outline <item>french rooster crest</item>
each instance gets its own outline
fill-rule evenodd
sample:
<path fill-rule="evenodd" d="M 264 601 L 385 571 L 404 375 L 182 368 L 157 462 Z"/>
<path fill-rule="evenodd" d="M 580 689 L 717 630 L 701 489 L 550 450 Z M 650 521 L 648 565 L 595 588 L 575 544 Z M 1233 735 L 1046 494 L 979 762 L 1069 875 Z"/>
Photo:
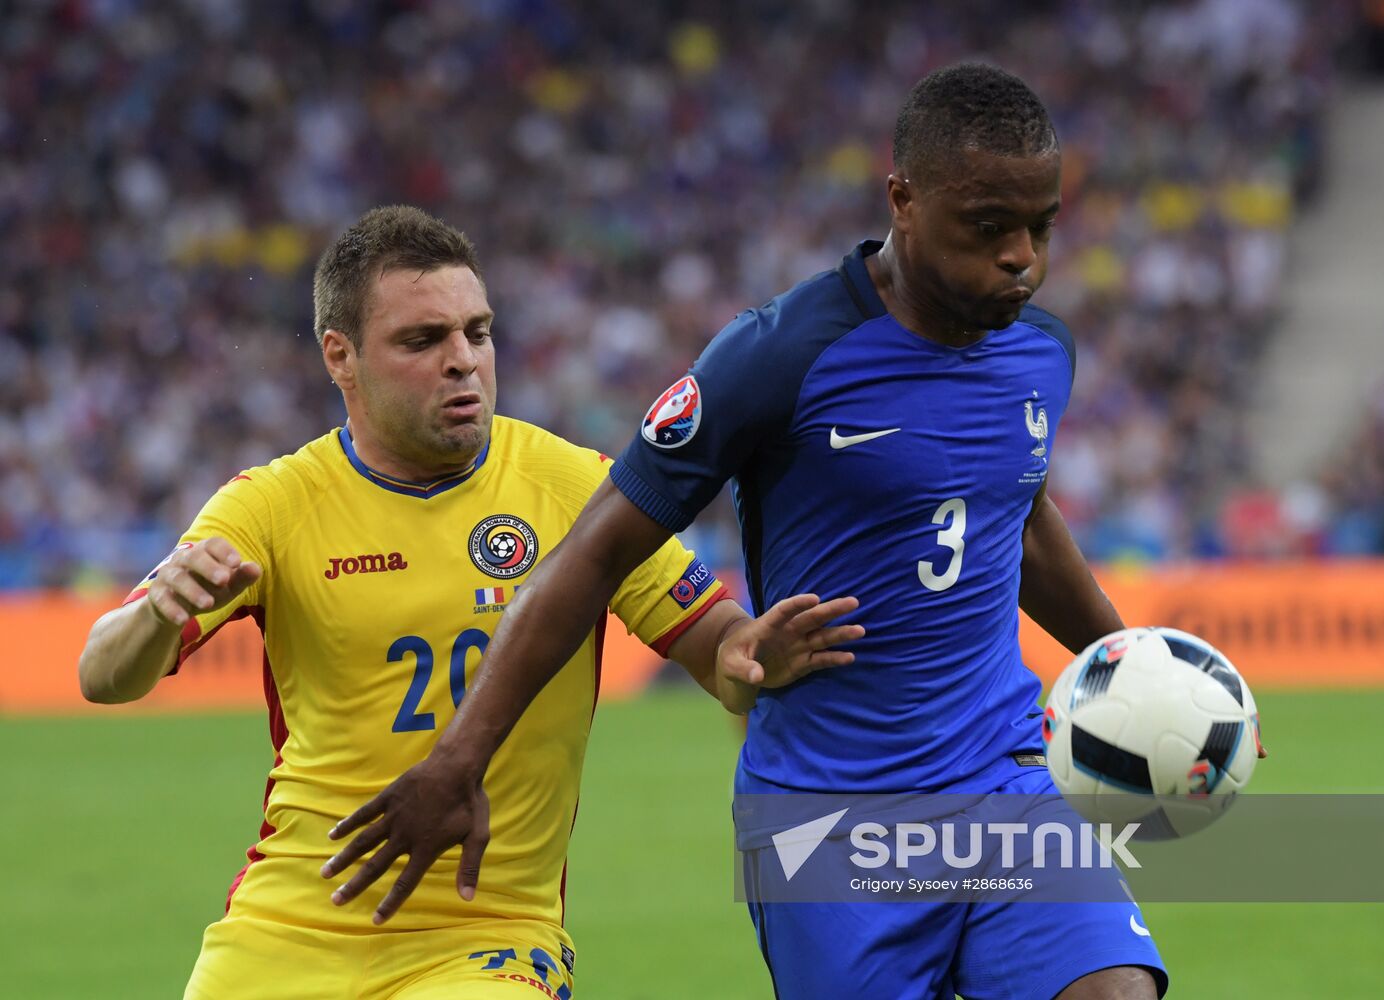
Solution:
<path fill-rule="evenodd" d="M 1030 452 L 1036 457 L 1043 457 L 1046 453 L 1046 441 L 1049 431 L 1048 419 L 1045 408 L 1039 408 L 1035 418 L 1032 400 L 1026 400 L 1024 404 L 1026 426 L 1030 435 L 1039 442 Z"/>

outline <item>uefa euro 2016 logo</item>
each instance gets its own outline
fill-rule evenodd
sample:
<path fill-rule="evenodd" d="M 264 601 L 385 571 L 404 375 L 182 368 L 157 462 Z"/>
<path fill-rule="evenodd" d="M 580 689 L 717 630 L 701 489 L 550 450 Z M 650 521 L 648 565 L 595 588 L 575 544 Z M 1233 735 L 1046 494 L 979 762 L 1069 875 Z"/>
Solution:
<path fill-rule="evenodd" d="M 664 391 L 649 409 L 642 423 L 641 434 L 646 441 L 660 448 L 675 448 L 690 440 L 699 426 L 702 412 L 700 389 L 693 375 L 686 375 L 679 379 Z"/>
<path fill-rule="evenodd" d="M 538 543 L 535 532 L 524 520 L 510 515 L 492 515 L 479 523 L 470 534 L 469 550 L 473 563 L 483 572 L 498 579 L 510 579 L 524 573 L 533 565 L 538 553 Z"/>

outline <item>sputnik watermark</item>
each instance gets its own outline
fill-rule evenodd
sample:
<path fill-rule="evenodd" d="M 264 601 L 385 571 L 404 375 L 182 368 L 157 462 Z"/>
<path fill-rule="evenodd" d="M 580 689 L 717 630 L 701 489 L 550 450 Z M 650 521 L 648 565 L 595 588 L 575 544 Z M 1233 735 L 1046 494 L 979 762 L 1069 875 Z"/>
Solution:
<path fill-rule="evenodd" d="M 916 860 L 937 855 L 949 869 L 972 870 L 997 859 L 1001 869 L 1014 870 L 1021 859 L 1033 868 L 1086 869 L 1115 867 L 1116 857 L 1126 869 L 1143 867 L 1127 844 L 1139 831 L 1140 823 L 1112 824 L 1045 822 L 1034 825 L 1025 822 L 939 823 L 899 822 L 890 827 L 876 821 L 864 821 L 851 826 L 847 839 L 856 850 L 847 857 L 857 868 L 873 870 L 890 865 L 907 871 Z M 849 809 L 842 809 L 772 835 L 772 841 L 786 880 L 791 881 L 823 841 L 829 836 Z M 998 841 L 997 856 L 988 846 Z M 963 834 L 967 840 L 964 853 L 961 848 Z M 1050 855 L 1055 842 L 1056 859 Z"/>
<path fill-rule="evenodd" d="M 1196 832 L 1179 837 L 1187 812 L 1207 808 L 1203 799 L 1174 796 L 1134 795 L 1065 800 L 1057 794 L 741 794 L 735 798 L 738 897 L 753 902 L 1127 902 L 1130 890 L 1140 901 L 1209 902 L 1384 902 L 1384 853 L 1377 848 L 1384 833 L 1384 795 L 1242 795 L 1209 826 L 1192 824 Z"/>
<path fill-rule="evenodd" d="M 764 795 L 737 798 L 738 839 L 742 860 L 741 884 L 747 898 L 768 901 L 911 898 L 959 901 L 1022 897 L 1077 899 L 1101 898 L 1116 892 L 1121 872 L 1143 867 L 1135 852 L 1142 824 L 1136 818 L 1124 823 L 1087 821 L 1056 796 L 868 796 L 845 801 L 838 797 Z"/>
<path fill-rule="evenodd" d="M 1039 870 L 1049 867 L 1051 843 L 1057 841 L 1056 867 L 1063 869 L 1113 868 L 1116 854 L 1126 868 L 1142 867 L 1128 847 L 1128 841 L 1137 833 L 1140 823 L 1126 823 L 1116 833 L 1113 824 L 1078 823 L 1076 828 L 1062 822 L 1044 822 L 1033 827 L 1023 822 L 964 823 L 968 838 L 965 855 L 959 849 L 962 824 L 942 823 L 940 837 L 933 823 L 899 823 L 894 826 L 892 852 L 889 841 L 890 829 L 878 822 L 863 822 L 853 827 L 848 840 L 857 850 L 848 859 L 859 868 L 876 869 L 893 863 L 894 867 L 907 870 L 913 860 L 932 856 L 940 844 L 940 858 L 948 868 L 973 870 L 994 857 L 987 848 L 987 838 L 993 837 L 999 840 L 998 862 L 1001 868 L 1014 869 L 1018 863 L 1019 838 L 1028 838 L 1028 850 L 1022 855 L 1026 863 Z"/>

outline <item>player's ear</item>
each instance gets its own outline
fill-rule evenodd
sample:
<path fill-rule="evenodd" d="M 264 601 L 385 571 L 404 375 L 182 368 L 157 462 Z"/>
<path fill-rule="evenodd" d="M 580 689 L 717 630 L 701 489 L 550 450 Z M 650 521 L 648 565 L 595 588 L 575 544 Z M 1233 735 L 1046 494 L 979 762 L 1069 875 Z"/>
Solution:
<path fill-rule="evenodd" d="M 900 174 L 890 174 L 887 180 L 887 196 L 891 217 L 891 227 L 902 234 L 908 234 L 912 228 L 911 211 L 914 199 L 919 195 L 915 185 Z"/>
<path fill-rule="evenodd" d="M 328 329 L 323 333 L 322 350 L 324 363 L 333 381 L 342 389 L 355 387 L 355 367 L 358 353 L 350 337 L 338 330 Z"/>

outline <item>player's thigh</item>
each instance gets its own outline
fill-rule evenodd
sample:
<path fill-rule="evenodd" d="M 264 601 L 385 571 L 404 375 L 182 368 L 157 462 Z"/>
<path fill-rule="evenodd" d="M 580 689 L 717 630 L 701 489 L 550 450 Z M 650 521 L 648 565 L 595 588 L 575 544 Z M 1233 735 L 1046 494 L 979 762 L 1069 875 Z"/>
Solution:
<path fill-rule="evenodd" d="M 366 961 L 359 937 L 246 918 L 230 917 L 209 926 L 204 934 L 202 947 L 184 993 L 184 1000 L 297 1000 L 309 996 L 354 996 L 360 991 Z"/>
<path fill-rule="evenodd" d="M 953 1000 L 951 969 L 967 910 L 964 905 L 914 902 L 838 902 L 832 903 L 750 902 L 750 914 L 778 996 L 787 1000 L 852 1000 L 856 998 L 907 997 L 911 1000 Z M 755 879 L 755 866 L 761 863 L 777 864 L 771 849 L 746 852 L 747 879 Z"/>
<path fill-rule="evenodd" d="M 836 903 L 759 903 L 755 921 L 760 931 L 761 946 L 779 997 L 830 1000 L 907 997 L 911 1000 L 952 1000 L 954 992 L 951 968 L 965 907 L 955 904 L 916 903 Z"/>
<path fill-rule="evenodd" d="M 1081 886 L 1094 899 L 1118 902 L 1010 902 L 973 904 L 968 913 L 955 968 L 957 992 L 967 1000 L 1052 1000 L 1079 980 L 1103 970 L 1125 967 L 1148 972 L 1160 997 L 1166 992 L 1168 978 L 1154 941 L 1116 868 L 1082 871 Z M 1052 809 L 1068 810 L 1045 768 L 1035 768 L 1018 774 L 1000 790 L 1026 797 L 1030 826 L 1048 819 L 1063 820 Z M 1013 877 L 1036 873 L 1031 869 L 1020 868 L 995 873 Z M 1112 1000 L 1126 1000 L 1121 992 L 1111 992 Z M 1093 984 L 1099 986 L 1112 978 L 1106 975 Z M 1005 806 L 1005 819 L 1016 819 Z"/>
<path fill-rule="evenodd" d="M 573 994 L 571 978 L 566 969 L 546 955 L 546 950 L 517 945 L 510 947 L 468 952 L 435 964 L 384 995 L 393 1000 L 516 1000 L 569 999 Z"/>
<path fill-rule="evenodd" d="M 955 988 L 967 1000 L 1052 1000 L 1073 984 L 1097 971 L 1125 966 L 1149 971 L 1160 997 L 1166 991 L 1168 979 L 1161 958 L 1136 905 L 1131 902 L 1012 902 L 975 904 L 970 909 L 957 958 Z M 1124 993 L 1115 992 L 1110 997 L 1126 1000 Z"/>

